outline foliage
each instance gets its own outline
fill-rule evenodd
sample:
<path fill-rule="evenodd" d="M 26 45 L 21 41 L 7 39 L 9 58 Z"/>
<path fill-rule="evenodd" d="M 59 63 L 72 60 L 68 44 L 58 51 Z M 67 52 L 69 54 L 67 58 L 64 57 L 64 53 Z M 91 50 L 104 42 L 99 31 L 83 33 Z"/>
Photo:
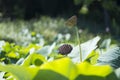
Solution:
<path fill-rule="evenodd" d="M 117 4 L 117 0 L 108 0 L 110 1 L 102 0 L 74 0 L 75 4 L 77 5 L 82 4 L 83 6 L 81 9 L 84 7 L 85 7 L 86 4 L 87 8 L 92 4 L 95 4 L 95 2 L 98 3 L 96 2 L 100 3 L 100 5 L 104 8 L 108 10 L 113 11 L 114 11 L 116 8 L 118 12 L 119 10 L 119 6 Z"/>
<path fill-rule="evenodd" d="M 97 30 L 101 29 L 105 31 L 105 30 L 109 32 L 109 31 L 115 36 L 116 34 L 119 38 L 120 30 L 119 26 L 120 20 L 119 21 L 120 7 L 120 1 L 118 0 L 112 0 L 106 1 L 108 0 L 64 0 L 54 0 L 50 1 L 46 0 L 39 0 L 41 1 L 35 0 L 28 0 L 30 1 L 24 0 L 14 0 L 8 1 L 10 0 L 4 1 L 6 0 L 0 0 L 0 22 L 4 21 L 5 18 L 5 21 L 7 17 L 7 20 L 15 20 L 19 18 L 26 19 L 31 19 L 35 18 L 39 19 L 42 15 L 55 17 L 62 16 L 70 16 L 76 14 L 78 14 L 79 18 L 81 23 L 79 25 L 84 28 L 85 27 L 86 27 L 94 31 L 99 32 L 95 30 Z M 55 34 L 54 30 L 53 32 L 52 30 L 51 34 Z M 45 33 L 48 31 L 50 30 L 46 30 Z M 87 15 L 82 15 L 85 14 Z M 17 26 L 19 26 L 18 24 Z M 83 26 L 84 25 L 86 26 Z"/>
<path fill-rule="evenodd" d="M 92 21 L 97 23 L 98 24 L 103 23 L 104 29 L 106 28 L 106 32 L 108 28 L 108 32 L 110 31 L 113 35 L 117 35 L 117 37 L 120 33 L 119 29 L 120 29 L 118 26 L 120 25 L 119 23 L 120 21 L 118 17 L 120 13 L 120 4 L 119 0 L 108 0 L 110 1 L 104 0 L 74 0 L 75 5 L 79 6 L 79 8 L 78 13 L 81 14 L 79 15 L 84 14 L 85 19 L 91 21 L 92 19 Z"/>
<path fill-rule="evenodd" d="M 103 65 L 98 65 L 97 62 L 98 56 L 101 57 L 102 57 L 100 53 L 99 54 L 99 49 L 97 46 L 97 44 L 100 39 L 100 37 L 98 36 L 86 42 L 82 43 L 81 44 L 82 49 L 83 59 L 81 63 L 79 59 L 75 61 L 74 60 L 74 59 L 80 57 L 78 51 L 77 53 L 74 49 L 77 48 L 78 45 L 71 43 L 68 44 L 72 45 L 73 49 L 70 54 L 67 56 L 58 54 L 58 47 L 63 43 L 57 43 L 59 42 L 55 41 L 50 45 L 41 45 L 34 43 L 34 44 L 32 43 L 27 46 L 16 45 L 15 43 L 10 43 L 2 41 L 0 43 L 0 69 L 1 73 L 0 74 L 0 78 L 4 80 L 15 80 L 13 79 L 20 80 L 78 80 L 82 79 L 87 80 L 119 80 L 119 69 L 113 69 L 109 64 Z M 117 51 L 118 55 L 120 53 L 118 51 L 114 49 L 116 53 Z M 108 47 L 107 46 L 105 52 L 107 52 L 106 51 Z M 107 42 L 105 45 L 108 46 Z M 114 54 L 114 51 L 111 53 Z M 109 54 L 109 53 L 105 53 L 107 54 Z M 112 55 L 108 56 L 109 57 Z M 47 74 L 47 78 L 46 76 Z"/>
<path fill-rule="evenodd" d="M 37 19 L 29 21 L 20 20 L 12 21 L 4 21 L 0 23 L 0 39 L 3 40 L 10 42 L 15 42 L 17 44 L 26 46 L 27 45 L 31 43 L 36 43 L 42 46 L 46 44 L 51 43 L 55 41 L 60 42 L 75 42 L 75 37 L 73 36 L 77 33 L 72 29 L 67 28 L 64 24 L 65 23 L 65 19 L 61 18 L 56 18 L 56 19 L 49 17 L 44 16 L 39 19 Z M 90 32 L 86 29 L 81 29 L 80 27 L 80 37 L 83 37 L 79 39 L 82 41 L 80 42 L 88 41 L 86 40 L 90 39 L 94 37 L 94 34 L 92 33 L 88 33 Z M 44 41 L 44 39 L 46 40 L 48 41 Z M 88 36 L 85 35 L 90 35 Z"/>
<path fill-rule="evenodd" d="M 87 39 L 91 38 L 91 35 L 86 32 L 82 31 L 84 30 L 79 31 L 78 29 L 78 35 L 79 36 L 80 33 L 80 38 L 78 37 L 78 39 L 82 42 L 78 43 L 76 42 L 76 38 L 74 35 L 77 31 L 76 32 L 73 26 L 71 29 L 66 27 L 64 24 L 63 26 L 64 20 L 60 19 L 57 21 L 53 19 L 47 18 L 43 17 L 40 21 L 31 21 L 30 25 L 28 22 L 19 22 L 13 23 L 15 22 L 2 23 L 0 24 L 1 32 L 4 36 L 6 35 L 15 40 L 16 41 L 0 41 L 0 79 L 5 80 L 78 80 L 82 79 L 87 80 L 118 80 L 120 79 L 119 72 L 119 66 L 120 68 L 119 61 L 119 47 L 115 47 L 118 45 L 111 45 L 111 39 L 106 39 L 102 41 L 102 42 L 98 44 L 100 40 L 100 36 L 97 36 L 89 40 Z M 65 45 L 60 49 L 61 53 L 63 53 L 67 55 L 59 54 L 59 49 L 61 45 Z M 107 61 L 109 63 L 103 64 L 98 61 L 102 61 L 101 58 L 103 58 L 103 62 Z M 114 47 L 118 48 L 111 51 L 108 50 Z M 69 53 L 66 54 L 66 49 L 70 49 Z M 1 30 L 5 30 L 9 33 L 3 33 L 5 32 Z M 79 48 L 81 48 L 81 56 L 80 53 Z M 115 67 L 110 64 L 113 64 L 118 67 Z M 9 24 L 10 28 L 11 29 L 7 29 Z M 27 25 L 26 29 L 22 28 Z M 75 26 L 77 21 L 78 20 L 75 20 Z M 105 51 L 105 55 L 100 55 L 104 53 Z M 48 34 L 48 37 L 44 36 Z M 18 25 L 21 27 L 16 27 Z M 59 33 L 59 29 L 60 31 L 62 33 Z M 115 56 L 113 58 L 113 55 L 117 55 Z M 44 40 L 47 39 L 47 41 Z M 51 34 L 48 33 L 53 33 Z"/>
<path fill-rule="evenodd" d="M 108 64 L 115 68 L 119 68 L 120 64 L 117 62 L 120 62 L 119 59 L 120 61 L 120 48 L 118 47 L 111 49 L 106 52 L 107 53 L 101 53 L 103 54 L 99 57 L 98 62 L 98 64 Z M 107 57 L 107 58 L 106 59 L 106 57 Z"/>

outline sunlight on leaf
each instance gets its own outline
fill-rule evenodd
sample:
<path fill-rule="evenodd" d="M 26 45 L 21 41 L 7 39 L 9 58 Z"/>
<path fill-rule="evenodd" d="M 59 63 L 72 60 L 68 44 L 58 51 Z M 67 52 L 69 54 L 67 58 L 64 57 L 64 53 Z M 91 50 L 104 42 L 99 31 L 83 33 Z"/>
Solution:
<path fill-rule="evenodd" d="M 91 65 L 90 63 L 86 62 L 82 62 L 81 64 L 77 64 L 78 68 L 79 74 L 76 78 L 75 80 L 118 80 L 118 79 L 113 71 L 113 69 L 108 65 L 101 66 Z"/>
<path fill-rule="evenodd" d="M 9 72 L 13 75 L 16 80 L 33 80 L 34 77 L 39 69 L 38 67 L 29 67 L 14 65 L 6 65 L 0 64 L 0 71 Z"/>
<path fill-rule="evenodd" d="M 91 65 L 92 64 L 85 62 L 81 62 L 83 63 L 76 65 L 78 66 L 79 74 L 82 74 L 87 76 L 88 75 L 92 75 L 104 77 L 111 73 L 112 72 L 112 68 L 108 65 L 103 66 L 99 66 Z"/>
<path fill-rule="evenodd" d="M 77 68 L 72 62 L 69 58 L 61 58 L 63 59 L 58 59 L 48 63 L 44 64 L 41 66 L 41 70 L 51 70 L 60 74 L 72 80 L 76 77 L 77 72 Z"/>
<path fill-rule="evenodd" d="M 81 44 L 82 57 L 82 61 L 84 61 L 93 50 L 97 48 L 97 44 L 100 39 L 100 37 L 98 36 L 86 42 Z M 72 52 L 67 56 L 72 57 L 73 62 L 80 62 L 80 57 L 79 46 L 78 45 L 74 47 L 73 48 Z"/>

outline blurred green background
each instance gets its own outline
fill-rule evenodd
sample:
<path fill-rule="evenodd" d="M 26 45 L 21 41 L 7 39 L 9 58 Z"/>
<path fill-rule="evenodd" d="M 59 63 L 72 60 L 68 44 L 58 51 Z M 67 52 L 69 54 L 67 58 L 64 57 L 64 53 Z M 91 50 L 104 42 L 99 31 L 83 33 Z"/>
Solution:
<path fill-rule="evenodd" d="M 64 22 L 70 17 L 74 15 L 77 15 L 78 19 L 78 25 L 80 33 L 81 41 L 85 41 L 92 38 L 97 35 L 100 35 L 106 38 L 107 37 L 108 38 L 109 37 L 119 42 L 120 40 L 120 36 L 119 38 L 120 32 L 120 15 L 119 17 L 120 11 L 120 0 L 0 0 L 0 38 L 1 40 L 5 40 L 11 42 L 15 42 L 21 44 L 25 43 L 23 42 L 28 42 L 32 40 L 32 42 L 38 42 L 40 36 L 48 41 L 45 43 L 49 43 L 56 40 L 56 36 L 57 38 L 61 35 L 65 37 L 67 34 L 72 36 L 70 39 L 70 41 L 74 41 L 74 37 L 75 31 L 72 29 L 67 28 L 65 24 L 64 26 Z"/>

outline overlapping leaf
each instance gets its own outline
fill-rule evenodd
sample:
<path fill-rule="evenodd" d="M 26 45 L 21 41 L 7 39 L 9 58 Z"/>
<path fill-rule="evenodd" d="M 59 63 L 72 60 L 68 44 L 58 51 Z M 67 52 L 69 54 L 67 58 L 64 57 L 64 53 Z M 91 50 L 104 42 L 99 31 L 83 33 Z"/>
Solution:
<path fill-rule="evenodd" d="M 68 58 L 60 58 L 62 59 L 58 59 L 51 62 L 47 62 L 38 67 L 36 66 L 31 66 L 33 65 L 29 66 L 15 65 L 6 65 L 0 64 L 0 71 L 8 72 L 12 74 L 15 79 L 20 80 L 57 80 L 55 79 L 60 80 L 77 80 L 81 79 L 88 80 L 87 78 L 91 78 L 93 80 L 110 80 L 107 77 L 108 75 L 112 73 L 112 68 L 109 66 L 95 66 L 90 64 L 86 62 L 83 62 L 79 64 L 75 64 Z M 114 75 L 111 76 L 113 77 L 117 80 L 116 76 Z"/>
<path fill-rule="evenodd" d="M 97 44 L 100 39 L 100 37 L 98 36 L 86 42 L 81 44 L 80 46 L 81 46 L 82 60 L 83 61 L 87 58 L 90 53 L 97 47 Z M 75 62 L 80 62 L 80 56 L 79 45 L 77 45 L 77 46 L 73 48 L 72 52 L 67 56 L 72 57 L 72 60 Z"/>

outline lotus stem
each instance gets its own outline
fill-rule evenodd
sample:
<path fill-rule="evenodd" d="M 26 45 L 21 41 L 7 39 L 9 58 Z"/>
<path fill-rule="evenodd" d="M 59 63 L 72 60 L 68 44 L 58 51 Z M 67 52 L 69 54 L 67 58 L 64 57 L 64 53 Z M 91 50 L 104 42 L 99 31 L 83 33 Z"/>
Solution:
<path fill-rule="evenodd" d="M 82 56 L 81 45 L 79 33 L 79 31 L 77 27 L 78 26 L 75 27 L 76 31 L 77 40 L 79 47 L 80 58 L 80 62 L 82 62 Z"/>

